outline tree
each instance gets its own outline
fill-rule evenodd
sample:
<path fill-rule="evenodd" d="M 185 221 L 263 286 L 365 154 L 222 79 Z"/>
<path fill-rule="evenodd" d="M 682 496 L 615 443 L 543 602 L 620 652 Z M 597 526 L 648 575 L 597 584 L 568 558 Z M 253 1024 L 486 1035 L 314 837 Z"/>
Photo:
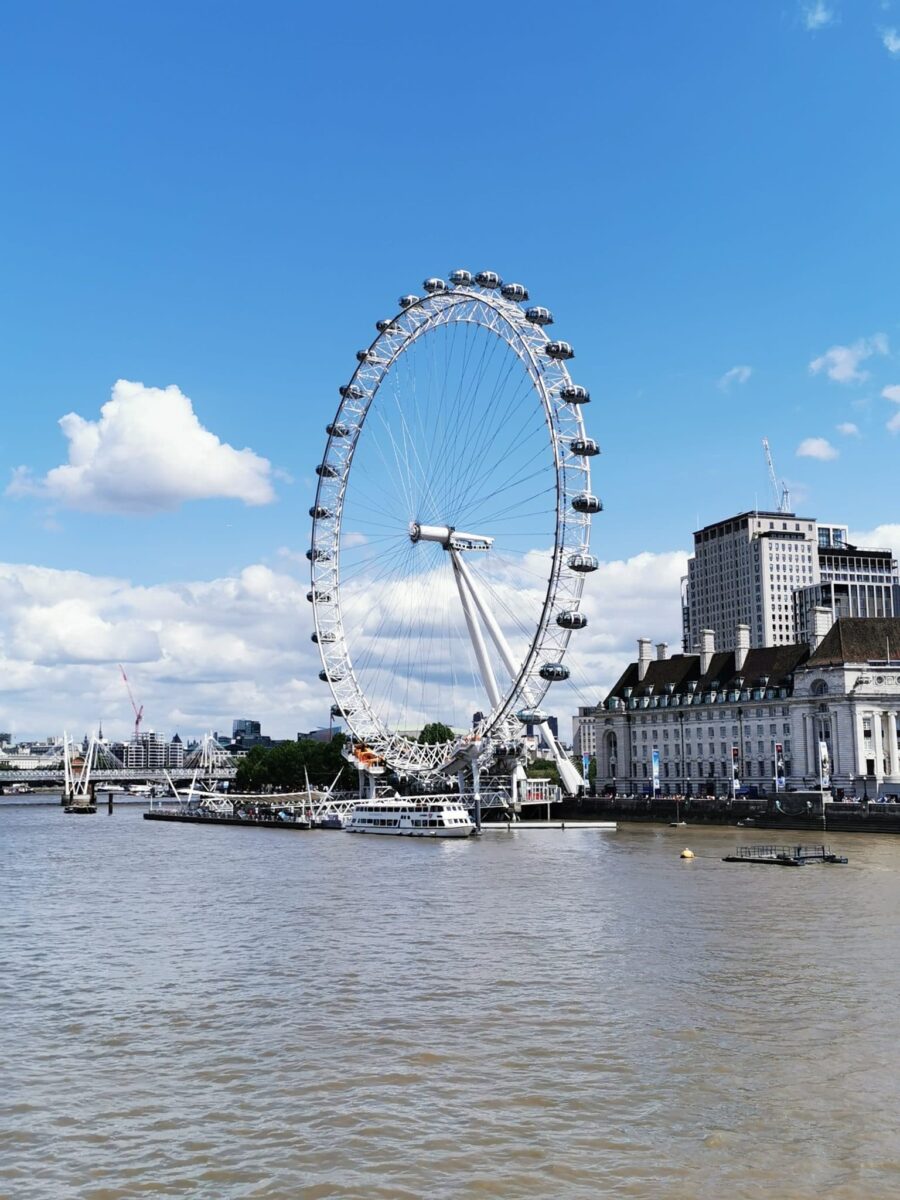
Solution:
<path fill-rule="evenodd" d="M 279 743 L 271 747 L 254 747 L 238 764 L 234 790 L 241 792 L 255 792 L 269 790 L 298 792 L 305 790 L 307 776 L 311 787 L 318 789 L 327 789 L 341 769 L 347 766 L 340 752 L 345 739 L 344 734 L 336 734 L 329 743 L 309 739 Z"/>
<path fill-rule="evenodd" d="M 420 744 L 432 745 L 447 742 L 453 740 L 454 735 L 452 729 L 447 725 L 441 722 L 433 722 L 425 725 L 420 734 L 418 740 Z"/>

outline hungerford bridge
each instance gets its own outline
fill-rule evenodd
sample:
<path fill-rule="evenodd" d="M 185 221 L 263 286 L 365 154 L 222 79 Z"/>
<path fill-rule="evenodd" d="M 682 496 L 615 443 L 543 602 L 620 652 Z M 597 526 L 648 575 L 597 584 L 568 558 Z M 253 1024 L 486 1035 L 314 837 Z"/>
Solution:
<path fill-rule="evenodd" d="M 233 780 L 237 774 L 234 760 L 222 750 L 212 735 L 208 733 L 194 751 L 186 755 L 183 767 L 174 769 L 128 768 L 95 737 L 91 737 L 87 750 L 82 752 L 68 736 L 64 734 L 61 761 L 58 767 L 49 768 L 0 770 L 0 788 L 16 784 L 41 785 L 59 785 L 67 795 L 108 784 L 124 785 L 138 783 L 157 784 L 166 789 L 172 782 L 184 782 L 199 774 L 207 782 Z"/>

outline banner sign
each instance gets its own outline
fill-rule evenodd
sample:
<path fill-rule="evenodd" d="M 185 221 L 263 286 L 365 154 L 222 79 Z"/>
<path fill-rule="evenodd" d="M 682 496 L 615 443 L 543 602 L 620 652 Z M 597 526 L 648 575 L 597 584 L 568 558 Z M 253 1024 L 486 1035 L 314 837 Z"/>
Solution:
<path fill-rule="evenodd" d="M 653 791 L 654 795 L 658 792 L 660 779 L 660 753 L 657 747 L 652 748 L 652 755 L 651 759 L 652 765 L 652 777 Z"/>

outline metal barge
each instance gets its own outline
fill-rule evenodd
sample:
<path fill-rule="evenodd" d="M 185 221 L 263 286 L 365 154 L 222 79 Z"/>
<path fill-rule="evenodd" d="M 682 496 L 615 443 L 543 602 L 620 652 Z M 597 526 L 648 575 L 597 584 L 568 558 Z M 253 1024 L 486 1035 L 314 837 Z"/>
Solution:
<path fill-rule="evenodd" d="M 790 866 L 800 866 L 814 864 L 848 864 L 847 857 L 834 854 L 827 845 L 781 845 L 765 844 L 761 845 L 738 846 L 734 854 L 725 856 L 722 861 L 733 863 Z"/>

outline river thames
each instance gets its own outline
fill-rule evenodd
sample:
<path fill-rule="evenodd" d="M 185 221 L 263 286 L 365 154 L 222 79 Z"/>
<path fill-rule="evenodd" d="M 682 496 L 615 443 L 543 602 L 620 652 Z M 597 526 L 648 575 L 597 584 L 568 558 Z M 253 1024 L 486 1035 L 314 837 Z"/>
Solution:
<path fill-rule="evenodd" d="M 850 865 L 762 871 L 719 861 L 737 843 L 765 839 L 746 830 L 624 827 L 618 832 L 527 832 L 440 843 L 247 828 L 210 828 L 145 823 L 137 806 L 71 818 L 52 806 L 0 806 L 0 1006 L 0 1195 L 22 1200 L 109 1200 L 145 1196 L 289 1198 L 733 1198 L 894 1197 L 900 1192 L 900 1057 L 895 1009 L 900 993 L 900 839 L 846 835 L 829 839 Z M 686 844 L 698 855 L 692 863 L 677 857 Z"/>

